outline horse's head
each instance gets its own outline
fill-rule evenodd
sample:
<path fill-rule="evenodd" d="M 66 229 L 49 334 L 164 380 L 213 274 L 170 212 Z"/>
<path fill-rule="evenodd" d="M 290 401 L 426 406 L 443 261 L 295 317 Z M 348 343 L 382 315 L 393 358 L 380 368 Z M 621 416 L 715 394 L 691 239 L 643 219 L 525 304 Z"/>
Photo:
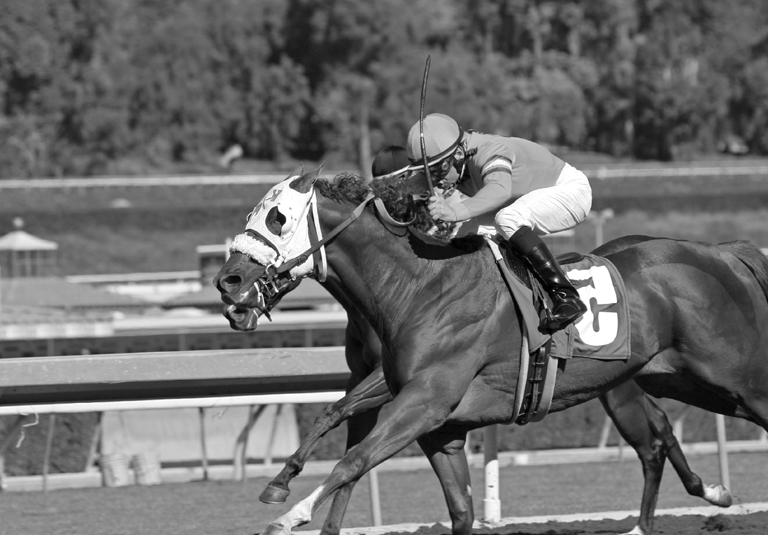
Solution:
<path fill-rule="evenodd" d="M 320 173 L 320 168 L 307 173 L 299 172 L 273 187 L 249 214 L 245 232 L 236 236 L 230 247 L 230 256 L 212 282 L 220 292 L 225 305 L 223 313 L 233 329 L 247 331 L 256 329 L 260 315 L 267 315 L 283 296 L 298 286 L 302 277 L 311 273 L 315 267 L 312 255 L 301 261 L 285 262 L 299 256 L 310 247 L 312 236 L 311 226 L 317 224 L 313 219 L 316 196 L 313 186 Z"/>
<path fill-rule="evenodd" d="M 213 280 L 225 305 L 224 312 L 232 328 L 239 330 L 254 330 L 261 315 L 267 315 L 283 296 L 295 288 L 303 277 L 314 275 L 322 282 L 325 277 L 325 251 L 320 240 L 320 223 L 317 216 L 317 190 L 330 200 L 359 203 L 355 211 L 359 213 L 374 195 L 382 201 L 391 216 L 402 221 L 407 220 L 412 222 L 411 228 L 420 239 L 446 244 L 455 234 L 459 224 L 435 222 L 431 217 L 425 203 L 427 186 L 423 175 L 418 173 L 373 182 L 369 187 L 361 178 L 347 174 L 339 175 L 334 182 L 317 181 L 320 169 L 311 172 L 294 174 L 272 188 L 249 215 L 245 232 L 235 237 L 230 247 L 230 257 Z M 348 218 L 346 224 L 350 224 L 353 219 Z"/>

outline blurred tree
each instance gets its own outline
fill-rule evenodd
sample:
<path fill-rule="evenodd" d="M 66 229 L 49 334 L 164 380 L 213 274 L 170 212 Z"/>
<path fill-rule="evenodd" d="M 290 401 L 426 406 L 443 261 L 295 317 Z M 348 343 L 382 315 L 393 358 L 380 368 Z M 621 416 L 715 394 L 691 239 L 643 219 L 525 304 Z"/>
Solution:
<path fill-rule="evenodd" d="M 746 65 L 743 74 L 743 92 L 740 99 L 740 130 L 753 150 L 764 154 L 768 154 L 768 54 L 762 54 Z"/>
<path fill-rule="evenodd" d="M 718 126 L 727 120 L 729 105 L 733 89 L 728 80 L 732 67 L 743 62 L 737 51 L 744 50 L 744 43 L 738 38 L 723 40 L 723 29 L 731 27 L 730 33 L 749 31 L 752 25 L 746 15 L 754 12 L 756 4 L 750 0 L 730 3 L 726 6 L 715 0 L 687 0 L 673 3 L 648 3 L 641 7 L 641 30 L 644 34 L 644 42 L 637 50 L 634 113 L 635 120 L 634 155 L 646 158 L 671 159 L 686 154 L 714 148 Z M 735 61 L 733 66 L 726 66 L 723 61 L 721 42 Z"/>
<path fill-rule="evenodd" d="M 740 18 L 722 30 L 725 49 L 718 58 L 724 71 L 728 73 L 732 88 L 732 104 L 729 109 L 728 121 L 721 128 L 720 135 L 734 133 L 743 137 L 747 142 L 752 152 L 768 154 L 768 29 L 768 5 L 764 2 L 754 2 L 749 9 L 744 9 Z"/>
<path fill-rule="evenodd" d="M 634 89 L 636 70 L 635 66 L 637 46 L 641 39 L 638 29 L 639 22 L 636 0 L 597 0 L 585 4 L 580 39 L 582 55 L 595 59 L 593 63 L 597 78 L 592 90 L 590 101 L 592 115 L 589 128 L 589 135 L 593 148 L 599 151 L 624 156 L 631 154 L 634 131 Z"/>
<path fill-rule="evenodd" d="M 378 124 L 391 125 L 392 116 L 373 103 L 384 101 L 402 103 L 401 88 L 394 79 L 383 74 L 393 75 L 400 80 L 404 67 L 417 85 L 420 81 L 428 44 L 447 47 L 455 13 L 454 3 L 448 0 L 433 1 L 421 0 L 385 0 L 378 2 L 292 0 L 286 20 L 286 54 L 305 68 L 314 97 L 314 110 L 306 122 L 305 134 L 321 142 L 316 148 L 331 163 L 356 162 L 359 168 L 366 170 L 370 167 L 367 157 L 385 144 L 402 143 L 408 127 L 400 127 L 391 133 L 382 131 Z M 418 108 L 418 89 L 409 95 Z M 368 135 L 374 147 L 359 142 Z M 403 115 L 410 106 L 406 106 L 397 113 Z M 392 92 L 399 94 L 396 98 L 390 98 Z"/>
<path fill-rule="evenodd" d="M 104 35 L 108 33 L 113 12 L 110 4 L 92 0 L 63 0 L 59 2 L 40 0 L 12 0 L 4 4 L 4 15 L 0 20 L 0 69 L 2 114 L 0 118 L 0 137 L 5 141 L 0 149 L 0 160 L 8 166 L 1 171 L 5 175 L 14 174 L 22 176 L 91 173 L 107 155 L 89 150 L 88 143 L 97 117 L 104 112 L 99 103 L 99 96 L 109 90 L 109 81 L 102 76 L 101 63 L 108 51 L 102 47 Z"/>
<path fill-rule="evenodd" d="M 213 160 L 213 155 L 238 142 L 250 157 L 281 160 L 294 148 L 292 141 L 297 135 L 298 124 L 306 112 L 308 94 L 306 81 L 302 71 L 280 52 L 283 43 L 280 37 L 285 8 L 280 1 L 266 2 L 196 0 L 188 2 L 135 2 L 135 24 L 126 25 L 127 48 L 131 51 L 131 80 L 127 81 L 130 104 L 130 122 L 137 148 L 140 144 L 148 156 L 158 161 Z"/>
<path fill-rule="evenodd" d="M 681 0 L 674 2 L 651 0 L 382 0 L 373 3 L 350 0 L 8 0 L 0 24 L 0 177 L 106 173 L 170 169 L 182 162 L 211 170 L 221 152 L 238 143 L 246 156 L 278 162 L 295 158 L 324 159 L 337 166 L 352 162 L 367 170 L 370 154 L 386 144 L 404 143 L 405 135 L 418 116 L 419 86 L 427 54 L 434 56 L 426 111 L 448 111 L 465 125 L 489 132 L 510 133 L 539 141 L 639 157 L 668 159 L 714 147 L 720 137 L 732 133 L 746 138 L 754 152 L 766 149 L 764 78 L 768 4 L 763 0 Z"/>

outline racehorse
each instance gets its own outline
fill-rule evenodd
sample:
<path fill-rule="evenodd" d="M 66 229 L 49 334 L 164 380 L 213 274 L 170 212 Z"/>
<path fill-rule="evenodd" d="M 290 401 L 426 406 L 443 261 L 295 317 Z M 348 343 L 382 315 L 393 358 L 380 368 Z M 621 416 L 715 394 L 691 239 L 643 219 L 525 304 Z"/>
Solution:
<path fill-rule="evenodd" d="M 467 431 L 494 423 L 508 423 L 512 416 L 518 370 L 516 354 L 522 344 L 522 331 L 515 304 L 499 276 L 493 259 L 478 239 L 436 247 L 399 230 L 366 206 L 377 194 L 397 218 L 415 207 L 409 195 L 424 191 L 423 177 L 368 187 L 353 177 L 342 177 L 333 183 L 319 179 L 317 171 L 295 176 L 275 187 L 253 211 L 247 233 L 236 237 L 250 261 L 224 267 L 216 280 L 233 321 L 241 320 L 241 306 L 253 287 L 260 289 L 247 306 L 266 310 L 267 304 L 297 277 L 309 275 L 321 262 L 312 252 L 327 256 L 327 290 L 348 309 L 357 310 L 374 329 L 383 346 L 382 370 L 393 400 L 382 407 L 377 423 L 361 442 L 346 454 L 322 486 L 268 526 L 267 533 L 286 533 L 311 520 L 313 513 L 332 494 L 417 439 L 429 458 L 445 490 L 454 533 L 470 533 L 473 518 L 463 446 Z M 656 397 L 668 397 L 712 411 L 748 419 L 766 428 L 765 366 L 763 355 L 768 341 L 761 327 L 768 317 L 768 263 L 758 249 L 744 242 L 716 245 L 643 237 L 627 237 L 607 243 L 596 251 L 613 262 L 625 281 L 631 314 L 632 356 L 626 361 L 571 360 L 559 371 L 550 411 L 559 411 L 595 397 L 634 377 L 639 386 Z M 312 215 L 323 241 L 305 251 L 311 232 L 300 222 Z"/>
<path fill-rule="evenodd" d="M 702 498 L 715 505 L 728 508 L 732 503 L 731 493 L 720 484 L 704 485 L 700 477 L 691 470 L 665 414 L 633 381 L 628 381 L 598 397 L 621 435 L 637 453 L 643 467 L 644 483 L 638 523 L 630 533 L 634 535 L 648 535 L 652 533 L 655 509 L 665 462 L 668 457 L 689 495 Z M 381 366 L 381 344 L 372 328 L 355 310 L 348 310 L 348 323 L 345 335 L 345 353 L 351 372 L 347 393 L 342 399 L 326 407 L 296 452 L 289 457 L 280 473 L 266 486 L 259 499 L 265 503 L 283 503 L 290 493 L 289 482 L 300 473 L 318 441 L 329 431 L 348 419 L 347 451 L 357 445 L 375 424 L 380 406 L 392 400 Z M 354 485 L 353 481 L 339 490 L 335 495 L 321 531 L 321 535 L 338 535 Z M 233 328 L 239 330 L 254 330 L 259 310 L 246 308 L 241 311 L 243 318 L 237 323 L 230 317 Z M 236 253 L 228 259 L 227 273 L 239 269 L 238 264 L 248 265 L 251 261 L 246 255 Z"/>

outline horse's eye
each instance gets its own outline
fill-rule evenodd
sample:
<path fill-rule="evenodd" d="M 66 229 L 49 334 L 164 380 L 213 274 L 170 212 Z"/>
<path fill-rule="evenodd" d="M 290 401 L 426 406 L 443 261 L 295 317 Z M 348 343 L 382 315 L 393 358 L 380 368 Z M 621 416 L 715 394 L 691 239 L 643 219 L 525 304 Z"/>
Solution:
<path fill-rule="evenodd" d="M 282 228 L 286 221 L 286 217 L 281 213 L 277 207 L 270 208 L 270 210 L 266 218 L 266 225 L 268 230 L 273 234 L 277 236 L 281 235 Z"/>

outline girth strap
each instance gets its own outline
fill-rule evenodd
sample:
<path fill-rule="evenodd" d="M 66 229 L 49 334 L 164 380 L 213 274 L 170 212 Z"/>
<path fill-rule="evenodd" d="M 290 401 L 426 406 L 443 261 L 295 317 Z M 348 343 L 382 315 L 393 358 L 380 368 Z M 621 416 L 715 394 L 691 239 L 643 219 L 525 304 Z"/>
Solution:
<path fill-rule="evenodd" d="M 547 343 L 532 353 L 528 364 L 528 368 L 525 372 L 527 379 L 524 393 L 522 399 L 522 405 L 515 423 L 522 426 L 532 421 L 540 421 L 547 413 L 551 404 L 557 365 L 550 354 L 551 344 L 551 338 Z M 520 374 L 525 373 L 521 367 Z"/>
<path fill-rule="evenodd" d="M 550 354 L 552 342 L 551 336 L 538 330 L 539 322 L 531 301 L 537 289 L 535 283 L 533 292 L 527 290 L 507 268 L 497 244 L 486 236 L 486 241 L 494 255 L 497 264 L 520 313 L 520 325 L 523 341 L 520 357 L 520 365 L 512 421 L 520 425 L 543 419 L 550 409 L 559 362 L 553 362 L 554 358 Z"/>

